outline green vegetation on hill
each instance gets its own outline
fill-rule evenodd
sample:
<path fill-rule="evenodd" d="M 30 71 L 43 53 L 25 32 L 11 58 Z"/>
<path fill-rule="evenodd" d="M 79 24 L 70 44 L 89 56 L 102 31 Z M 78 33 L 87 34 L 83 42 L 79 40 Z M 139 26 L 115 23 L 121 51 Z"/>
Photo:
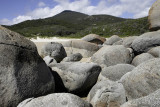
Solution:
<path fill-rule="evenodd" d="M 148 31 L 149 23 L 148 25 L 147 17 L 142 18 L 138 19 L 125 19 L 108 15 L 94 15 L 90 16 L 82 13 L 70 11 L 66 10 L 68 11 L 63 11 L 63 12 L 52 17 L 44 19 L 31 20 L 25 21 L 21 23 L 10 26 L 4 26 L 23 35 L 27 37 L 33 37 L 37 36 L 46 37 L 51 37 L 55 36 L 64 37 L 73 37 L 77 38 L 78 37 L 82 37 L 90 33 L 93 33 L 98 34 L 105 37 L 110 36 L 115 34 L 121 36 L 135 35 L 139 35 L 143 33 Z"/>

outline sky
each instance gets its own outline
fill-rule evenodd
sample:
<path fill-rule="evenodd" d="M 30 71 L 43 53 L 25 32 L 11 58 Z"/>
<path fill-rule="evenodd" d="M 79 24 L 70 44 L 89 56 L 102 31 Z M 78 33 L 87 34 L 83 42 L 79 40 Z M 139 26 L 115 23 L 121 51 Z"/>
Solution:
<path fill-rule="evenodd" d="M 26 20 L 31 20 L 35 19 L 51 17 L 65 10 L 70 10 L 79 12 L 84 13 L 89 15 L 98 14 L 106 14 L 115 16 L 119 17 L 128 18 L 140 18 L 148 15 L 148 12 L 150 8 L 152 5 L 156 0 L 0 0 L 0 5 L 1 3 L 0 10 L 0 24 L 3 25 L 11 25 L 19 23 Z"/>

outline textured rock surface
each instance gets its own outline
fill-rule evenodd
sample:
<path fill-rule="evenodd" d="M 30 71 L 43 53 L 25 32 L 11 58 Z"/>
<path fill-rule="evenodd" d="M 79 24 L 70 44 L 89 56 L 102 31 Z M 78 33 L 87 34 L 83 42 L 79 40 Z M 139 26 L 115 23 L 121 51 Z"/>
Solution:
<path fill-rule="evenodd" d="M 159 58 L 155 58 L 150 60 L 149 60 L 141 64 L 135 68 L 130 72 L 129 72 L 123 76 L 122 77 L 120 81 L 123 85 L 126 91 L 126 94 L 129 100 L 139 98 L 145 96 L 146 96 L 151 93 L 155 91 L 160 88 L 160 60 Z"/>
<path fill-rule="evenodd" d="M 80 53 L 77 53 L 73 54 L 63 59 L 63 62 L 73 62 L 80 61 L 83 57 Z"/>
<path fill-rule="evenodd" d="M 149 11 L 149 20 L 150 26 L 150 30 L 156 30 L 160 29 L 160 8 L 159 3 L 160 5 L 160 0 L 157 0 L 152 6 Z"/>
<path fill-rule="evenodd" d="M 52 69 L 52 70 L 57 72 L 61 78 L 65 87 L 68 91 L 69 92 L 77 93 L 85 91 L 92 87 L 97 81 L 98 76 L 101 70 L 101 67 L 96 64 L 92 63 L 87 63 L 73 62 L 75 63 L 71 62 L 63 62 L 59 64 L 53 64 L 49 65 Z"/>
<path fill-rule="evenodd" d="M 27 98 L 40 96 L 51 92 L 54 92 L 54 78 L 50 75 L 52 75 L 42 58 L 39 56 L 35 45 L 34 43 L 26 39 L 22 36 L 16 33 L 6 29 L 0 26 L 0 106 L 3 107 L 11 107 L 17 106 L 18 103 Z"/>
<path fill-rule="evenodd" d="M 138 37 L 134 40 L 131 46 L 133 49 L 135 53 L 136 54 L 140 54 L 146 52 L 150 49 L 156 46 L 159 46 L 160 44 L 160 30 L 158 31 L 145 33 Z"/>
<path fill-rule="evenodd" d="M 116 65 L 103 68 L 101 73 L 100 74 L 98 78 L 98 81 L 101 81 L 107 79 L 114 81 L 116 81 L 120 79 L 121 79 L 122 76 L 128 72 L 132 71 L 135 67 L 133 65 L 127 64 L 118 64 Z"/>
<path fill-rule="evenodd" d="M 87 97 L 87 101 L 89 101 L 93 106 L 94 107 L 118 107 L 124 103 L 126 102 L 125 91 L 122 84 L 120 83 L 115 82 L 108 80 L 104 80 L 106 81 L 101 81 L 95 84 L 92 88 Z"/>
<path fill-rule="evenodd" d="M 160 89 L 158 89 L 158 90 L 152 93 L 147 96 L 143 97 L 133 100 L 132 100 L 128 102 L 127 102 L 120 107 L 160 107 Z"/>
<path fill-rule="evenodd" d="M 105 41 L 104 44 L 105 45 L 112 45 L 116 42 L 122 39 L 118 36 L 116 35 L 114 35 L 112 36 Z"/>
<path fill-rule="evenodd" d="M 102 44 L 107 40 L 105 38 L 95 34 L 88 34 L 90 35 L 86 35 L 86 36 L 82 38 L 82 40 L 93 43 L 98 44 Z"/>
<path fill-rule="evenodd" d="M 53 58 L 49 56 L 45 56 L 43 59 L 48 66 L 50 63 L 57 63 L 57 61 Z"/>
<path fill-rule="evenodd" d="M 133 59 L 132 64 L 132 65 L 137 66 L 142 63 L 153 58 L 155 58 L 155 57 L 148 53 L 143 53 L 139 55 L 138 55 Z"/>
<path fill-rule="evenodd" d="M 32 98 L 25 100 L 18 105 L 18 107 L 91 107 L 91 105 L 77 96 L 72 94 L 66 93 L 56 93 L 54 94 L 49 94 L 49 95 L 36 98 Z"/>
<path fill-rule="evenodd" d="M 79 53 L 81 53 L 83 57 L 87 58 L 85 57 L 91 57 L 94 53 L 98 51 L 99 49 L 98 45 L 94 44 L 95 43 L 91 43 L 81 40 L 72 40 L 70 41 L 64 42 L 62 43 L 66 51 L 68 56 L 72 54 Z"/>
<path fill-rule="evenodd" d="M 124 40 L 120 40 L 118 41 L 113 44 L 114 45 L 122 45 L 123 41 Z"/>
<path fill-rule="evenodd" d="M 160 46 L 156 46 L 158 47 L 155 47 L 149 50 L 148 53 L 149 53 L 155 57 L 160 57 Z"/>
<path fill-rule="evenodd" d="M 123 46 L 121 45 L 116 45 L 114 46 L 105 46 L 103 47 L 98 51 L 91 57 L 91 61 L 95 62 L 96 63 L 97 63 L 103 67 L 108 66 L 110 66 L 123 63 L 130 63 L 132 59 L 130 52 L 130 51 Z"/>
<path fill-rule="evenodd" d="M 127 37 L 123 38 L 123 41 L 122 46 L 123 44 L 126 48 L 130 48 L 132 43 L 138 36 L 129 36 L 131 37 Z"/>
<path fill-rule="evenodd" d="M 41 55 L 44 56 L 50 56 L 54 58 L 57 62 L 61 62 L 63 59 L 64 58 L 67 56 L 66 52 L 62 44 L 61 43 L 53 42 L 49 42 L 51 43 L 47 43 L 46 46 L 45 44 L 41 51 Z"/>

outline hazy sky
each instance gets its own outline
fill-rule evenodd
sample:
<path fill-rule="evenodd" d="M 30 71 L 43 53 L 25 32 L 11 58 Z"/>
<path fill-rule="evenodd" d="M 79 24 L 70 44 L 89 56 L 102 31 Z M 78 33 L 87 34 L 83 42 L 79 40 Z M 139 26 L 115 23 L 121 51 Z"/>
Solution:
<path fill-rule="evenodd" d="M 0 5 L 1 3 L 0 10 L 0 24 L 9 25 L 16 24 L 23 21 L 28 20 L 42 18 L 50 17 L 55 15 L 63 11 L 64 10 L 71 10 L 80 12 L 85 13 L 90 15 L 95 14 L 107 14 L 116 16 L 120 17 L 129 18 L 138 18 L 143 17 L 148 15 L 148 10 L 149 10 L 151 6 L 156 0 L 0 0 Z"/>

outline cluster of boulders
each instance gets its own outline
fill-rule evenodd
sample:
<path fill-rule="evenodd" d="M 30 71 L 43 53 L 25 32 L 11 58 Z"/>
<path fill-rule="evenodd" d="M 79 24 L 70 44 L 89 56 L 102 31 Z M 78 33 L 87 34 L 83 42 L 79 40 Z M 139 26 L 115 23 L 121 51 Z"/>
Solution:
<path fill-rule="evenodd" d="M 38 54 L 37 49 L 34 43 L 17 33 L 11 31 L 1 26 L 0 27 L 0 98 L 0 107 L 76 107 L 160 107 L 160 30 L 146 33 L 139 36 L 134 36 L 122 38 L 116 35 L 114 35 L 106 39 L 95 34 L 90 34 L 84 37 L 80 40 L 73 40 L 61 43 L 53 42 L 46 44 L 42 49 L 41 56 Z M 160 28 L 154 22 L 154 18 L 159 21 L 160 17 L 156 18 L 155 13 L 160 10 L 160 9 L 157 5 L 160 1 L 158 0 L 153 6 L 150 11 L 151 17 L 150 15 L 150 20 L 152 30 Z M 88 58 L 88 60 L 83 60 L 84 58 Z"/>

